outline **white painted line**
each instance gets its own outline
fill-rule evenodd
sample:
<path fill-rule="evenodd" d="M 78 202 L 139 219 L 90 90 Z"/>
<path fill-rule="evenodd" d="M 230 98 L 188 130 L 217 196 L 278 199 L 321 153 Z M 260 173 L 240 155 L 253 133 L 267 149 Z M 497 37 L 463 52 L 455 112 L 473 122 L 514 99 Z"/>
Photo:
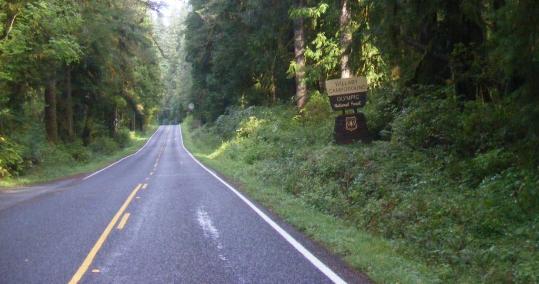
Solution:
<path fill-rule="evenodd" d="M 137 154 L 146 147 L 151 140 L 158 131 L 160 129 L 158 128 L 150 137 L 146 143 L 140 149 L 134 153 L 127 156 L 111 164 L 106 167 L 95 172 L 87 176 L 82 179 L 83 181 L 88 179 L 98 174 L 115 165 L 119 163 L 128 158 Z"/>
<path fill-rule="evenodd" d="M 308 250 L 268 216 L 257 207 L 237 190 L 219 177 L 219 176 L 198 161 L 184 145 L 182 135 L 181 126 L 178 126 L 180 134 L 181 145 L 190 157 L 201 167 L 224 185 L 236 195 L 252 209 L 257 214 L 276 231 L 289 243 L 310 262 L 327 277 L 334 283 L 347 283 L 344 280 L 328 267 Z"/>

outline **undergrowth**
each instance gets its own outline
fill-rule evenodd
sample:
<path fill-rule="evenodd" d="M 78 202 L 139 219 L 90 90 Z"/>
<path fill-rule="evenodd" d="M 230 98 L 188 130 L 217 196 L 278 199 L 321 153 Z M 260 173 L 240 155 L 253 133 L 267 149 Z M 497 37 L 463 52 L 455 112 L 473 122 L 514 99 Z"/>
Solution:
<path fill-rule="evenodd" d="M 92 171 L 105 165 L 139 148 L 153 132 L 154 127 L 143 133 L 130 131 L 126 129 L 120 129 L 114 137 L 98 136 L 88 145 L 83 145 L 82 141 L 76 140 L 56 145 L 46 142 L 45 135 L 40 127 L 34 127 L 13 135 L 12 139 L 0 136 L 0 187 L 11 187 L 48 181 L 68 176 Z"/>

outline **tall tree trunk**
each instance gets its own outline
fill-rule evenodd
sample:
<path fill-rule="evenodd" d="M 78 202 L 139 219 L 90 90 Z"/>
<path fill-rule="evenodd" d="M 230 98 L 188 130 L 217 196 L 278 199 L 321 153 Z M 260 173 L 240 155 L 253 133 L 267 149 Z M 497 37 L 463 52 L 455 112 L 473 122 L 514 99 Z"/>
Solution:
<path fill-rule="evenodd" d="M 130 130 L 135 131 L 136 131 L 136 112 L 137 111 L 133 110 L 132 121 L 132 129 Z"/>
<path fill-rule="evenodd" d="M 116 104 L 114 107 L 114 114 L 113 127 L 113 131 L 114 135 L 116 135 L 118 131 L 119 127 L 119 122 L 118 107 Z"/>
<path fill-rule="evenodd" d="M 295 78 L 296 80 L 296 104 L 299 109 L 303 108 L 307 100 L 307 88 L 305 80 L 305 55 L 304 57 L 305 49 L 304 19 L 302 17 L 298 17 L 298 18 L 294 20 L 294 45 L 296 68 Z M 303 0 L 298 0 L 298 8 L 303 8 L 305 4 Z"/>
<path fill-rule="evenodd" d="M 352 34 L 350 25 L 351 17 L 350 5 L 348 0 L 341 0 L 340 30 L 340 43 L 342 52 L 341 59 L 341 78 L 350 78 L 352 74 L 349 64 L 350 46 L 352 39 Z"/>
<path fill-rule="evenodd" d="M 45 118 L 45 124 L 47 136 L 48 141 L 52 143 L 58 143 L 58 126 L 57 121 L 56 98 L 56 79 L 49 79 L 46 85 L 44 93 L 45 105 L 44 111 L 45 113 L 44 120 Z"/>
<path fill-rule="evenodd" d="M 277 96 L 276 89 L 277 89 L 276 84 L 275 71 L 275 67 L 277 55 L 275 55 L 271 66 L 271 81 L 270 86 L 271 104 L 274 105 L 275 105 L 277 100 Z"/>
<path fill-rule="evenodd" d="M 73 140 L 75 136 L 74 125 L 74 118 L 72 96 L 72 92 L 71 71 L 71 67 L 66 67 L 65 88 L 65 121 L 66 125 L 67 135 L 70 140 Z"/>
<path fill-rule="evenodd" d="M 89 108 L 87 104 L 84 104 L 83 111 L 83 116 L 84 126 L 83 128 L 81 138 L 82 136 L 83 143 L 85 146 L 89 145 L 92 141 L 92 123 Z"/>

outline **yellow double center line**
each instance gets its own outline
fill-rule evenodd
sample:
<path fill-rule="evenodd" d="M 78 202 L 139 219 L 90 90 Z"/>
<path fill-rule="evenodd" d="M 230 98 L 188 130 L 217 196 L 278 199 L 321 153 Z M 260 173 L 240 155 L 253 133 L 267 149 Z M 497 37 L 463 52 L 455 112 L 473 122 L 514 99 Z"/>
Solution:
<path fill-rule="evenodd" d="M 82 263 L 78 269 L 69 282 L 69 284 L 74 284 L 79 282 L 87 271 L 92 263 L 95 257 L 107 239 L 116 224 L 137 193 L 141 188 L 143 184 L 138 184 L 131 193 L 107 226 Z"/>

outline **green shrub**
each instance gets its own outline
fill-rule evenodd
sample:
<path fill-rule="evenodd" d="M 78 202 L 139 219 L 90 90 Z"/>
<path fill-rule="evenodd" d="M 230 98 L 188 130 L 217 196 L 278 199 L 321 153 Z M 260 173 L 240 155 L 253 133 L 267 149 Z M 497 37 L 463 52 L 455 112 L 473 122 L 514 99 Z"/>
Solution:
<path fill-rule="evenodd" d="M 363 110 L 365 114 L 369 131 L 374 136 L 384 140 L 389 140 L 391 136 L 391 123 L 401 108 L 399 98 L 400 96 L 393 90 L 385 88 L 381 88 L 370 91 L 368 95 L 367 104 Z"/>
<path fill-rule="evenodd" d="M 226 114 L 219 116 L 216 120 L 214 124 L 213 131 L 218 135 L 224 139 L 228 139 L 232 138 L 235 134 L 237 129 L 242 122 L 244 120 L 254 114 L 255 107 L 250 107 L 242 110 L 238 108 L 232 107 L 228 109 Z"/>
<path fill-rule="evenodd" d="M 8 177 L 14 175 L 18 174 L 22 169 L 23 165 L 23 161 L 22 154 L 23 150 L 22 147 L 8 139 L 7 137 L 0 136 L 0 178 Z"/>
<path fill-rule="evenodd" d="M 80 162 L 88 162 L 91 158 L 91 153 L 87 147 L 83 146 L 83 145 L 81 141 L 77 141 L 66 145 L 65 146 L 66 151 L 70 154 L 75 161 Z"/>
<path fill-rule="evenodd" d="M 314 125 L 322 123 L 331 118 L 332 118 L 332 110 L 329 102 L 329 98 L 325 95 L 321 94 L 321 93 L 317 91 L 312 93 L 307 103 L 302 111 L 303 119 L 304 122 Z"/>
<path fill-rule="evenodd" d="M 406 98 L 404 108 L 396 117 L 392 124 L 393 133 L 392 140 L 396 143 L 400 143 L 415 148 L 428 148 L 436 146 L 448 147 L 452 145 L 461 131 L 459 123 L 461 113 L 457 98 L 453 95 L 451 90 L 447 88 L 420 88 L 416 96 Z"/>
<path fill-rule="evenodd" d="M 120 128 L 116 133 L 113 138 L 116 143 L 122 148 L 129 146 L 131 143 L 131 136 L 130 131 L 126 128 Z"/>
<path fill-rule="evenodd" d="M 102 137 L 104 136 L 100 137 L 97 137 L 89 146 L 89 147 L 94 153 L 103 154 L 110 154 L 119 149 L 119 147 L 117 143 L 112 138 L 108 137 Z"/>
<path fill-rule="evenodd" d="M 57 165 L 61 164 L 65 165 L 74 164 L 76 161 L 69 151 L 67 146 L 63 145 L 58 145 L 48 144 L 41 149 L 40 157 L 41 157 L 40 163 L 44 165 L 44 166 L 49 165 Z"/>

